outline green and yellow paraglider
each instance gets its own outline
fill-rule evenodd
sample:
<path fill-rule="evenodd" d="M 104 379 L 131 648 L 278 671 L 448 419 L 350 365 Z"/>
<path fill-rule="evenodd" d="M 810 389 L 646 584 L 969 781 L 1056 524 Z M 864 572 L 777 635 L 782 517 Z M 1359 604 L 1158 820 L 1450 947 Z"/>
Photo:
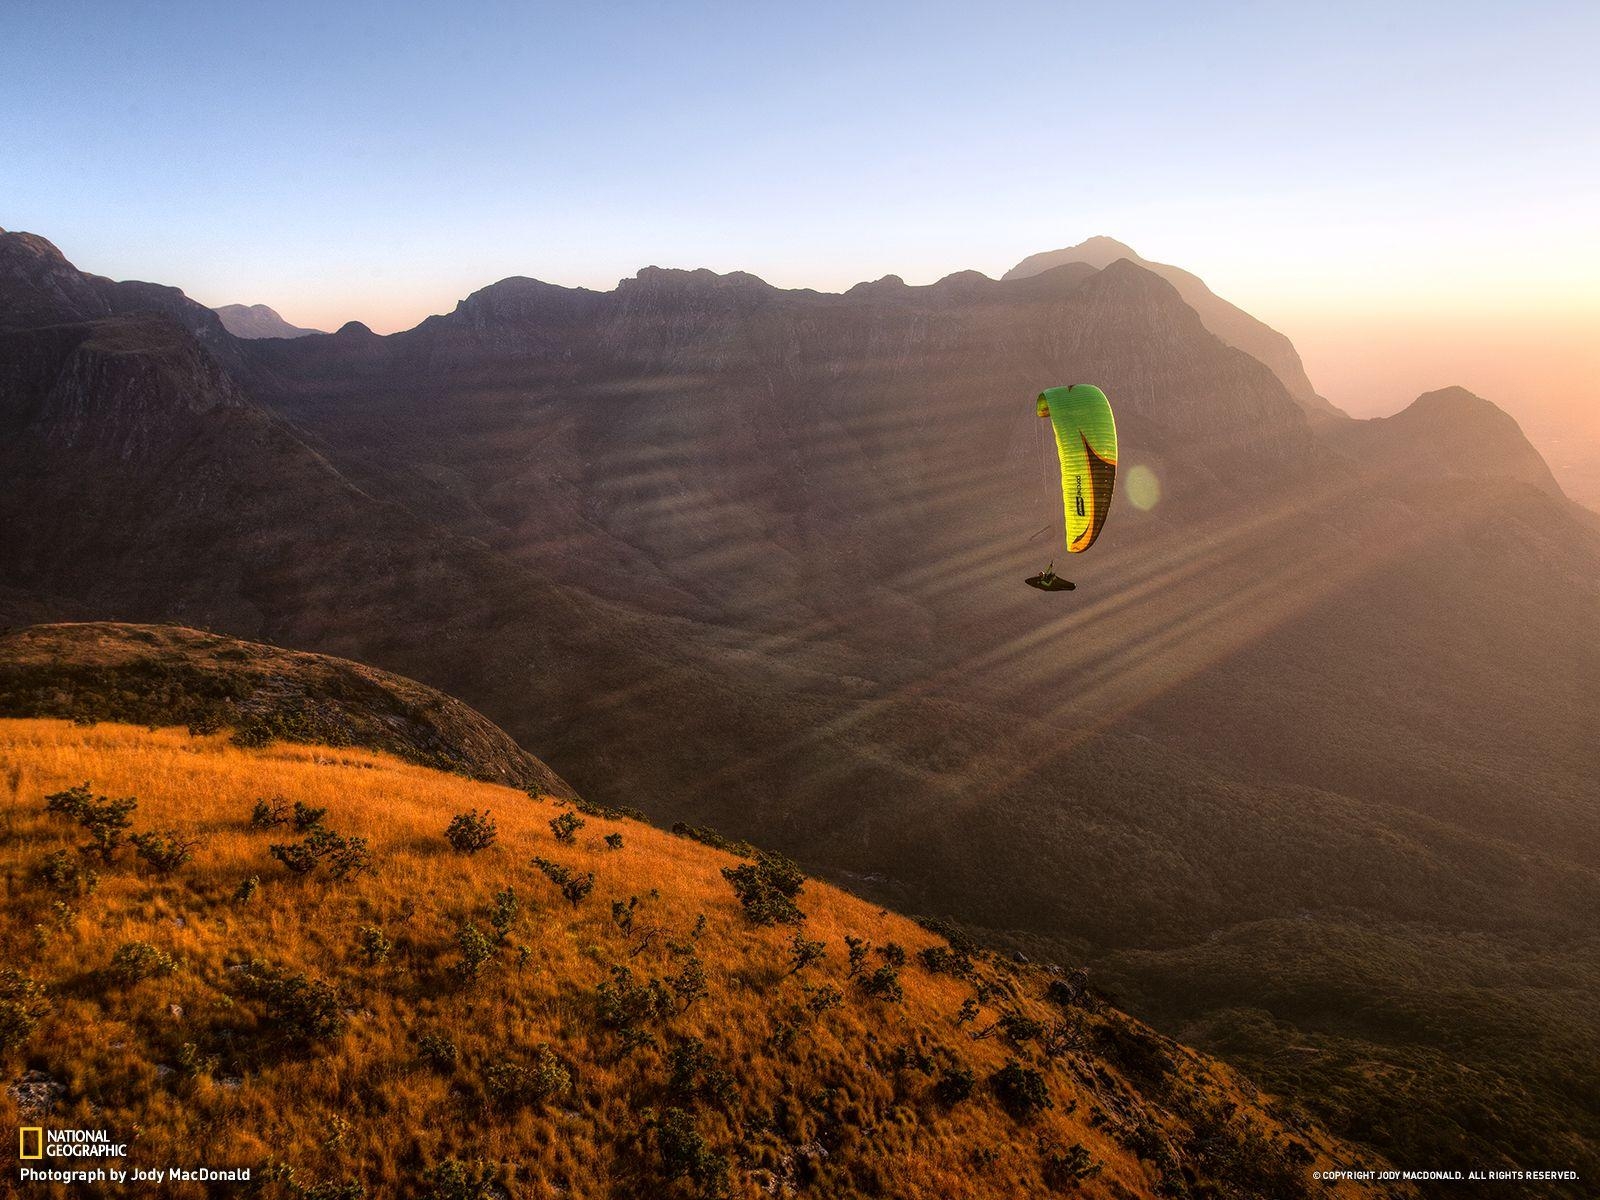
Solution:
<path fill-rule="evenodd" d="M 1102 390 L 1091 385 L 1076 385 L 1046 389 L 1037 396 L 1037 416 L 1050 419 L 1058 451 L 1065 516 L 1065 548 L 1069 554 L 1083 553 L 1096 541 L 1104 525 L 1113 492 L 1118 451 L 1115 423 L 1110 403 Z M 1073 590 L 1076 585 L 1054 574 L 1053 563 L 1043 572 L 1024 581 L 1031 586 L 1047 591 Z"/>

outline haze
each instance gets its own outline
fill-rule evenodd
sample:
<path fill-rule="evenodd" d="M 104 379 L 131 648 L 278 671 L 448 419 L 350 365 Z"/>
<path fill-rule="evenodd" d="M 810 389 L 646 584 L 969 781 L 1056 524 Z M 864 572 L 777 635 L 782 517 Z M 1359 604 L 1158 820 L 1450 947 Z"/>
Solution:
<path fill-rule="evenodd" d="M 916 283 L 969 267 L 997 276 L 1025 255 L 1103 232 L 1186 269 L 1295 340 L 1320 391 L 1358 416 L 1394 411 L 1424 389 L 1457 382 L 1501 402 L 1536 432 L 1595 433 L 1595 329 L 1600 327 L 1600 83 L 1591 67 L 1600 11 L 1588 4 L 1482 5 L 1235 6 L 1222 15 L 1181 5 L 883 5 L 459 6 L 121 6 L 14 4 L 0 56 L 0 95 L 13 119 L 0 151 L 0 225 L 48 231 L 73 260 L 113 277 L 173 280 L 206 304 L 268 302 L 294 324 L 330 329 L 355 318 L 382 332 L 408 327 L 507 273 L 606 289 L 647 263 L 749 270 L 779 285 L 837 289 L 893 271 Z"/>

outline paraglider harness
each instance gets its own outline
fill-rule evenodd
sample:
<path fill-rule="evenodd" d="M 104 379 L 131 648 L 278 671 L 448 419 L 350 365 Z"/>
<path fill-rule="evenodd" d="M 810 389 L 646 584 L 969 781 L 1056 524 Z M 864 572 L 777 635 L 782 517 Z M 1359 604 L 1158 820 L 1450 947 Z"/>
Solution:
<path fill-rule="evenodd" d="M 1075 590 L 1075 584 L 1058 576 L 1053 572 L 1053 560 L 1045 571 L 1040 574 L 1025 580 L 1028 585 L 1044 591 L 1052 591 Z"/>

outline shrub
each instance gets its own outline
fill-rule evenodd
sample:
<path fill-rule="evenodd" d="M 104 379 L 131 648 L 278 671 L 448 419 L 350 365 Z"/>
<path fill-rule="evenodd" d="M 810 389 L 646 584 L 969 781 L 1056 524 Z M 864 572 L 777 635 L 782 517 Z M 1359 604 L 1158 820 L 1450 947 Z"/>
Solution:
<path fill-rule="evenodd" d="M 712 1152 L 702 1135 L 696 1130 L 692 1113 L 680 1108 L 672 1107 L 649 1122 L 655 1136 L 655 1143 L 663 1174 L 669 1181 L 687 1179 L 697 1186 L 703 1196 L 717 1197 L 726 1194 L 729 1163 L 726 1156 Z"/>
<path fill-rule="evenodd" d="M 971 959 L 964 954 L 945 946 L 933 946 L 920 951 L 918 957 L 923 966 L 931 973 L 948 975 L 958 978 L 968 978 L 972 975 L 973 965 Z"/>
<path fill-rule="evenodd" d="M 1093 1008 L 1092 995 L 1089 989 L 1089 975 L 1086 969 L 1079 968 L 1071 971 L 1064 978 L 1052 980 L 1045 990 L 1045 998 L 1052 1003 L 1064 1009 L 1079 1007 Z"/>
<path fill-rule="evenodd" d="M 654 1042 L 645 1027 L 648 1022 L 669 1016 L 675 1010 L 672 995 L 659 979 L 653 979 L 646 983 L 637 983 L 630 969 L 618 964 L 612 968 L 612 978 L 597 988 L 598 1013 L 602 1024 L 621 1033 L 626 1046 L 631 1047 Z"/>
<path fill-rule="evenodd" d="M 259 876 L 251 875 L 243 880 L 235 891 L 233 897 L 235 903 L 242 905 L 250 903 L 258 892 L 260 885 Z"/>
<path fill-rule="evenodd" d="M 269 845 L 269 853 L 289 869 L 297 874 L 307 875 L 315 871 L 319 865 L 326 863 L 331 877 L 341 880 L 357 874 L 374 872 L 375 868 L 368 841 L 360 837 L 345 838 L 318 824 L 313 827 L 304 841 L 299 843 Z"/>
<path fill-rule="evenodd" d="M 147 943 L 141 942 L 128 942 L 120 945 L 112 956 L 109 970 L 113 977 L 130 985 L 161 974 L 167 974 L 175 971 L 177 965 L 170 955 Z"/>
<path fill-rule="evenodd" d="M 996 1024 L 1004 1039 L 1014 1046 L 1020 1047 L 1027 1042 L 1036 1039 L 1044 1032 L 1045 1028 L 1041 1022 L 1016 1012 L 1009 1012 L 1002 1015 Z"/>
<path fill-rule="evenodd" d="M 491 1200 L 500 1193 L 496 1185 L 496 1173 L 493 1167 L 479 1159 L 469 1163 L 452 1158 L 430 1167 L 423 1172 L 421 1180 L 424 1188 L 420 1200 Z"/>
<path fill-rule="evenodd" d="M 699 1098 L 712 1102 L 725 1109 L 730 1107 L 736 1094 L 736 1085 L 732 1074 L 718 1064 L 699 1038 L 687 1037 L 677 1041 L 668 1057 L 669 1077 L 667 1090 L 675 1099 L 687 1103 Z"/>
<path fill-rule="evenodd" d="M 1101 1165 L 1095 1162 L 1085 1147 L 1080 1142 L 1064 1149 L 1054 1148 L 1047 1151 L 1043 1167 L 1043 1174 L 1046 1185 L 1057 1191 L 1076 1191 L 1079 1183 L 1100 1173 Z"/>
<path fill-rule="evenodd" d="M 432 1033 L 425 1033 L 418 1039 L 419 1055 L 425 1063 L 441 1074 L 453 1074 L 458 1061 L 458 1052 L 454 1042 L 445 1036 Z"/>
<path fill-rule="evenodd" d="M 392 943 L 380 929 L 374 926 L 362 925 L 356 931 L 357 954 L 364 964 L 370 967 L 376 967 L 387 960 L 392 950 Z"/>
<path fill-rule="evenodd" d="M 275 797 L 269 800 L 262 798 L 255 801 L 249 824 L 254 828 L 263 830 L 275 828 L 287 824 L 290 819 L 287 802 L 281 798 Z"/>
<path fill-rule="evenodd" d="M 605 836 L 604 841 L 608 849 L 615 851 L 623 849 L 624 839 L 622 833 L 618 832 L 613 832 Z"/>
<path fill-rule="evenodd" d="M 484 1070 L 485 1091 L 494 1102 L 508 1109 L 531 1104 L 542 1104 L 568 1093 L 572 1086 L 571 1072 L 547 1044 L 541 1044 L 536 1050 L 532 1066 L 508 1062 L 496 1062 Z"/>
<path fill-rule="evenodd" d="M 907 956 L 904 947 L 894 942 L 889 942 L 879 948 L 878 952 L 888 965 L 898 968 L 905 966 Z"/>
<path fill-rule="evenodd" d="M 570 903 L 577 905 L 592 892 L 595 881 L 594 873 L 588 872 L 580 875 L 564 866 L 536 856 L 533 861 L 534 865 L 549 879 L 559 887 L 563 895 Z"/>
<path fill-rule="evenodd" d="M 292 1041 L 305 1042 L 333 1039 L 343 1032 L 347 1023 L 343 995 L 327 982 L 312 979 L 302 973 L 291 974 L 260 962 L 250 962 L 240 974 L 245 995 L 263 1001 L 265 1022 Z"/>
<path fill-rule="evenodd" d="M 673 824 L 671 831 L 674 835 L 694 840 L 717 849 L 745 856 L 755 853 L 754 848 L 747 842 L 727 838 L 711 828 L 692 826 L 680 821 Z"/>
<path fill-rule="evenodd" d="M 853 977 L 859 974 L 865 964 L 870 948 L 870 943 L 863 939 L 850 935 L 845 935 L 844 939 L 847 945 L 848 971 L 848 977 Z"/>
<path fill-rule="evenodd" d="M 304 875 L 315 871 L 320 861 L 319 856 L 309 842 L 304 843 L 274 844 L 269 845 L 269 853 L 293 873 Z"/>
<path fill-rule="evenodd" d="M 694 1002 L 708 994 L 707 979 L 702 962 L 697 955 L 690 954 L 678 974 L 670 978 L 667 983 L 680 1002 L 684 1011 L 688 1009 Z"/>
<path fill-rule="evenodd" d="M 574 813 L 570 812 L 563 812 L 549 821 L 549 825 L 556 841 L 562 844 L 570 845 L 574 843 L 577 832 L 585 826 L 586 822 Z"/>
<path fill-rule="evenodd" d="M 110 863 L 125 840 L 131 824 L 131 816 L 137 805 L 137 800 L 131 797 L 115 800 L 93 795 L 87 782 L 46 797 L 46 810 L 54 814 L 67 816 L 88 831 L 91 839 L 84 852 L 98 853 L 104 863 Z"/>
<path fill-rule="evenodd" d="M 809 991 L 806 1008 L 814 1016 L 818 1016 L 843 1004 L 843 992 L 835 986 L 826 984 Z"/>
<path fill-rule="evenodd" d="M 945 1067 L 933 1089 L 934 1098 L 942 1105 L 951 1107 L 969 1098 L 972 1094 L 975 1084 L 975 1076 L 971 1070 L 958 1065 Z"/>
<path fill-rule="evenodd" d="M 472 922 L 466 921 L 459 927 L 455 940 L 461 959 L 453 969 L 458 978 L 468 982 L 477 980 L 495 954 L 495 945 Z"/>
<path fill-rule="evenodd" d="M 193 860 L 194 849 L 200 845 L 199 839 L 183 840 L 175 830 L 168 829 L 132 835 L 129 839 L 135 850 L 137 857 L 161 875 L 166 875 Z"/>
<path fill-rule="evenodd" d="M 296 831 L 304 833 L 320 826 L 327 813 L 327 808 L 310 806 L 301 801 L 296 801 L 293 806 L 291 821 Z"/>
<path fill-rule="evenodd" d="M 91 894 L 99 885 L 99 874 L 83 863 L 81 857 L 71 855 L 66 850 L 57 850 L 48 856 L 37 870 L 38 881 L 48 890 L 62 896 L 72 897 Z"/>
<path fill-rule="evenodd" d="M 818 940 L 808 940 L 801 931 L 796 930 L 790 944 L 790 974 L 798 973 L 805 968 L 822 962 L 826 958 L 825 942 Z"/>
<path fill-rule="evenodd" d="M 30 976 L 11 968 L 0 968 L 0 1054 L 8 1053 L 20 1046 L 27 1040 L 39 1022 L 51 1009 L 43 987 Z"/>
<path fill-rule="evenodd" d="M 904 995 L 896 967 L 886 964 L 877 969 L 871 976 L 860 977 L 860 986 L 869 995 L 885 1001 L 896 1002 L 903 1000 Z"/>
<path fill-rule="evenodd" d="M 445 835 L 448 842 L 457 853 L 472 854 L 491 847 L 497 841 L 497 828 L 489 811 L 472 810 L 466 813 L 455 814 L 448 826 Z"/>
<path fill-rule="evenodd" d="M 1031 1120 L 1039 1112 L 1053 1107 L 1046 1082 L 1038 1071 L 1012 1060 L 991 1075 L 989 1083 L 1003 1108 L 1018 1121 Z"/>
<path fill-rule="evenodd" d="M 508 886 L 496 892 L 490 914 L 490 923 L 495 932 L 497 941 L 502 944 L 506 942 L 519 912 L 519 903 L 513 888 Z"/>
<path fill-rule="evenodd" d="M 755 862 L 722 869 L 722 874 L 732 887 L 748 919 L 756 925 L 795 924 L 805 920 L 804 914 L 793 901 L 803 887 L 804 877 L 793 863 L 782 855 L 761 851 Z"/>
<path fill-rule="evenodd" d="M 634 920 L 634 912 L 640 902 L 637 896 L 631 896 L 626 903 L 620 900 L 613 901 L 611 909 L 612 922 L 625 934 L 631 933 Z"/>

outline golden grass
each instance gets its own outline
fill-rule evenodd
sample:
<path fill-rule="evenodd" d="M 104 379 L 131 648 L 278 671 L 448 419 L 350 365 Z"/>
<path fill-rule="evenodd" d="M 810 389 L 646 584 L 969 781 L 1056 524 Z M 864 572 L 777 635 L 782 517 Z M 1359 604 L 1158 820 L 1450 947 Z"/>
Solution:
<path fill-rule="evenodd" d="M 713 1148 L 732 1155 L 731 1195 L 753 1196 L 821 1141 L 830 1151 L 803 1194 L 949 1198 L 1039 1195 L 1043 1146 L 1081 1143 L 1103 1168 L 1076 1195 L 1153 1195 L 1158 1176 L 1117 1138 L 1131 1105 L 1165 1127 L 1175 1119 L 1086 1058 L 1043 1066 L 1056 1107 L 1024 1125 L 1001 1110 L 981 1081 L 1017 1052 L 995 1037 L 978 1042 L 951 1021 L 972 985 L 907 963 L 902 1004 L 872 1000 L 845 978 L 845 934 L 917 950 L 944 942 L 907 920 L 812 880 L 801 895 L 806 936 L 827 942 L 828 960 L 796 977 L 787 970 L 788 930 L 750 927 L 718 869 L 739 859 L 633 821 L 589 817 L 574 846 L 557 845 L 548 824 L 557 802 L 412 766 L 383 754 L 282 744 L 254 751 L 176 731 L 0 720 L 0 858 L 7 888 L 0 926 L 7 963 L 50 985 L 53 1010 L 5 1065 L 8 1080 L 33 1067 L 67 1084 L 66 1100 L 46 1125 L 104 1127 L 133 1142 L 132 1165 L 291 1166 L 298 1186 L 359 1179 L 369 1196 L 413 1195 L 422 1169 L 451 1156 L 497 1163 L 514 1197 L 666 1195 L 641 1132 L 644 1108 L 665 1106 L 665 1047 L 675 1035 L 697 1035 L 737 1079 L 732 1113 L 704 1105 L 696 1123 Z M 64 917 L 31 873 L 49 852 L 81 842 L 81 831 L 43 808 L 45 795 L 88 779 L 97 794 L 138 796 L 135 829 L 172 827 L 205 839 L 193 862 L 165 880 L 141 870 L 128 851 Z M 343 988 L 353 1009 L 346 1033 L 308 1053 L 285 1052 L 258 1034 L 259 1004 L 242 996 L 233 966 L 252 957 L 304 972 Z M 685 941 L 703 913 L 697 951 L 709 976 L 709 995 L 655 1029 L 663 1048 L 621 1052 L 618 1035 L 596 1020 L 593 992 L 619 962 L 644 979 L 678 970 L 667 941 Z M 253 801 L 269 795 L 326 807 L 331 829 L 371 840 L 379 872 L 346 882 L 294 877 L 268 855 L 267 845 L 296 835 L 248 827 Z M 483 1104 L 481 1070 L 500 1058 L 524 1062 L 545 1042 L 573 1069 L 576 1088 L 561 1100 L 511 1111 Z M 524 912 L 509 942 L 529 947 L 525 966 L 509 946 L 476 985 L 452 977 L 455 929 L 468 918 L 485 930 L 493 893 L 514 887 Z M 948 1110 L 930 1099 L 931 1080 L 881 1065 L 903 1043 L 946 1046 L 980 1078 L 974 1097 Z M 1224 1067 L 1179 1050 L 1184 1083 L 1240 1105 L 1270 1134 L 1278 1131 L 1249 1088 Z M 179 971 L 129 986 L 103 974 L 115 947 L 145 941 L 180 959 Z M 442 834 L 453 813 L 488 808 L 499 826 L 499 843 L 476 856 L 453 853 Z M 845 1004 L 802 1025 L 789 1050 L 770 1050 L 769 1038 L 821 981 L 843 989 Z M 530 862 L 537 854 L 597 875 L 593 895 L 574 908 Z M 425 1032 L 452 1038 L 461 1054 L 457 1075 L 448 1078 L 420 1064 L 415 1039 Z M 989 972 L 1016 982 L 1022 1010 L 1046 1020 L 1042 974 L 990 963 Z M 611 921 L 611 900 L 640 896 L 637 924 L 663 930 L 643 951 Z M 389 962 L 371 969 L 354 954 L 357 926 L 378 925 L 396 944 Z M 177 1070 L 185 1042 L 218 1061 L 197 1074 Z M 0 1126 L 28 1125 L 9 1094 L 0 1093 Z M 251 874 L 262 882 L 252 903 L 235 904 L 232 893 Z M 1336 1147 L 1305 1137 L 1325 1166 Z M 979 1170 L 971 1154 L 985 1146 L 1000 1153 Z M 601 839 L 621 831 L 626 845 L 614 852 Z M 814 1101 L 823 1088 L 839 1089 L 829 1105 Z M 265 1194 L 302 1194 L 280 1182 Z M 753 1115 L 780 1116 L 763 1131 Z"/>

